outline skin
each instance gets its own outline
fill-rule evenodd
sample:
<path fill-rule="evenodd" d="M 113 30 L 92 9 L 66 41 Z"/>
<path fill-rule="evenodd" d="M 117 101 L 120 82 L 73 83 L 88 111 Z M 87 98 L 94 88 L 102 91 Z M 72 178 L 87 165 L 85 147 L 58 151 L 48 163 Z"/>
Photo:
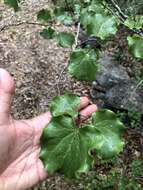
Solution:
<path fill-rule="evenodd" d="M 50 123 L 51 116 L 50 112 L 45 113 L 35 118 L 28 120 L 16 120 L 10 115 L 11 107 L 12 97 L 14 93 L 14 83 L 13 79 L 6 70 L 0 68 L 0 190 L 23 190 L 31 187 L 35 185 L 46 178 L 47 176 L 42 163 L 39 158 L 40 145 L 39 144 L 40 138 L 44 127 L 49 121 Z M 80 114 L 84 117 L 89 117 L 92 113 L 96 111 L 97 109 L 96 105 L 89 105 L 89 101 L 87 97 L 81 97 L 81 103 L 79 108 Z"/>

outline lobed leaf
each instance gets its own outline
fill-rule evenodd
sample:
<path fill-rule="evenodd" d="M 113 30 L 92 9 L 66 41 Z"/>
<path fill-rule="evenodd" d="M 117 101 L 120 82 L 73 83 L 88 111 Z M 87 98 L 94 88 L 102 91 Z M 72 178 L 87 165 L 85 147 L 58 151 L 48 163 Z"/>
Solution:
<path fill-rule="evenodd" d="M 47 9 L 44 9 L 40 10 L 37 14 L 37 19 L 45 22 L 48 22 L 52 20 L 51 11 Z"/>
<path fill-rule="evenodd" d="M 13 8 L 15 12 L 19 10 L 19 4 L 20 0 L 4 0 L 4 3 L 8 5 Z"/>
<path fill-rule="evenodd" d="M 86 137 L 85 133 L 82 133 L 82 129 L 76 127 L 71 117 L 65 116 L 59 116 L 61 117 L 53 118 L 52 120 L 45 130 L 44 131 L 41 140 L 42 146 L 42 150 L 40 156 L 40 157 L 44 164 L 45 168 L 48 173 L 52 174 L 55 172 L 60 170 L 63 173 L 69 178 L 75 178 L 78 173 L 85 172 L 88 170 L 91 165 L 92 161 L 90 155 L 88 154 L 89 146 L 89 141 L 85 140 L 87 138 Z"/>
<path fill-rule="evenodd" d="M 129 48 L 130 53 L 136 58 L 143 59 L 143 37 L 137 36 L 139 35 L 132 35 L 134 36 L 129 36 L 127 37 Z"/>
<path fill-rule="evenodd" d="M 46 28 L 41 31 L 40 34 L 43 38 L 48 39 L 53 39 L 55 36 L 55 30 L 54 30 L 50 27 L 48 28 L 46 30 Z"/>
<path fill-rule="evenodd" d="M 64 24 L 69 26 L 70 25 L 73 23 L 73 19 L 72 18 L 68 13 L 69 12 L 65 11 L 66 10 L 61 7 L 56 7 L 54 10 L 54 15 L 56 20 L 63 23 Z"/>
<path fill-rule="evenodd" d="M 58 43 L 61 47 L 72 47 L 73 43 L 74 45 L 75 39 L 75 38 L 73 34 L 71 33 L 63 32 L 59 32 L 61 33 L 57 34 L 56 38 Z"/>
<path fill-rule="evenodd" d="M 94 51 L 96 50 L 87 49 L 85 50 L 80 49 L 76 50 L 71 54 L 68 69 L 68 71 L 71 75 L 79 80 L 90 81 L 94 81 L 96 78 L 96 74 L 98 70 L 98 65 L 96 63 L 96 59 L 97 61 L 98 53 Z"/>
<path fill-rule="evenodd" d="M 50 105 L 50 110 L 53 116 L 55 117 L 60 116 L 65 114 L 66 115 L 71 115 L 69 116 L 74 117 L 78 115 L 78 110 L 80 102 L 80 98 L 78 96 L 71 94 L 66 94 L 62 96 L 57 96 L 54 98 L 53 99 Z"/>
<path fill-rule="evenodd" d="M 142 29 L 143 27 L 143 16 L 139 15 L 135 15 L 137 16 L 128 17 L 124 23 L 125 25 L 131 29 Z"/>
<path fill-rule="evenodd" d="M 104 5 L 106 3 L 103 1 L 93 0 L 87 7 L 82 9 L 81 12 L 81 14 L 80 21 L 83 26 L 89 35 L 95 36 L 100 38 L 100 39 L 104 40 L 111 35 L 116 33 L 118 29 L 118 25 L 119 23 L 118 19 L 114 16 L 106 9 Z"/>
<path fill-rule="evenodd" d="M 76 114 L 72 114 L 68 111 L 63 111 L 71 105 L 74 111 L 77 112 L 77 108 L 80 104 L 74 105 L 73 102 L 69 103 L 65 104 L 67 101 L 67 96 L 69 100 L 69 97 L 67 94 L 61 97 L 56 97 L 53 101 L 56 106 L 52 108 L 52 113 L 56 112 L 55 118 L 54 116 L 51 121 L 45 128 L 42 135 L 41 140 L 41 146 L 40 159 L 42 160 L 46 170 L 50 175 L 58 171 L 59 171 L 69 178 L 75 178 L 81 173 L 88 171 L 92 165 L 93 161 L 93 157 L 91 154 L 91 150 L 95 150 L 98 156 L 107 159 L 117 155 L 123 148 L 124 143 L 121 137 L 124 128 L 123 124 L 119 121 L 114 113 L 109 110 L 99 110 L 92 115 L 92 122 L 88 124 L 77 126 L 75 121 L 72 116 Z M 69 94 L 71 95 L 70 102 L 74 97 L 74 101 L 77 96 Z M 61 109 L 63 110 L 59 112 L 58 108 Z"/>
<path fill-rule="evenodd" d="M 117 25 L 117 21 L 115 17 L 113 16 L 108 15 L 104 14 L 94 14 L 96 15 L 92 16 L 88 22 L 86 29 L 88 33 L 88 34 L 93 35 L 102 39 L 103 40 L 104 40 L 112 34 L 116 34 L 117 30 L 118 30 Z"/>
<path fill-rule="evenodd" d="M 94 126 L 99 133 L 97 134 L 98 140 L 99 138 L 98 143 L 95 143 L 95 147 L 97 155 L 105 159 L 111 158 L 115 156 L 120 153 L 123 149 L 124 143 L 122 139 L 121 138 L 122 131 L 125 129 L 124 126 L 119 120 L 113 112 L 109 110 L 106 110 L 102 109 L 104 110 L 99 110 L 95 113 L 94 113 L 92 117 Z"/>

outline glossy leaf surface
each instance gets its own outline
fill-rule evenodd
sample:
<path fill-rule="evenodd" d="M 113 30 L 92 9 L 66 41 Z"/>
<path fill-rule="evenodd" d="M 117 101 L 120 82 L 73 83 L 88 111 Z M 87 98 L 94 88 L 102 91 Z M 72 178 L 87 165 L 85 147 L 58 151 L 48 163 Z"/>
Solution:
<path fill-rule="evenodd" d="M 79 80 L 88 81 L 92 81 L 96 79 L 96 74 L 98 70 L 98 64 L 97 66 L 96 61 L 98 57 L 98 53 L 93 50 L 88 49 L 86 50 L 85 50 L 80 49 L 76 50 L 71 54 L 68 69 L 68 71 L 71 75 Z"/>
<path fill-rule="evenodd" d="M 95 145 L 96 152 L 99 157 L 106 159 L 111 158 L 120 153 L 123 149 L 124 142 L 121 140 L 121 136 L 123 129 L 124 131 L 124 126 L 119 120 L 113 112 L 109 110 L 106 110 L 102 109 L 104 110 L 99 110 L 95 113 L 93 115 L 93 124 L 96 129 L 98 132 L 97 136 L 99 140 L 98 141 Z"/>
<path fill-rule="evenodd" d="M 127 41 L 128 39 L 129 49 L 130 53 L 136 58 L 143 59 L 143 37 L 137 36 L 139 35 L 135 35 L 133 36 L 128 36 Z"/>
<path fill-rule="evenodd" d="M 44 131 L 41 140 L 42 146 L 42 150 L 40 156 L 44 164 L 46 171 L 51 174 L 59 170 L 63 173 L 68 177 L 71 178 L 75 178 L 78 172 L 86 172 L 89 168 L 91 164 L 91 158 L 88 153 L 89 147 L 89 141 L 86 140 L 86 134 L 82 133 L 82 129 L 76 127 L 71 117 L 65 116 L 61 116 L 59 117 L 53 118 L 53 119 Z"/>
<path fill-rule="evenodd" d="M 50 105 L 50 110 L 53 116 L 55 117 L 63 115 L 69 115 L 73 117 L 77 116 L 78 112 L 78 110 L 80 103 L 80 98 L 78 96 L 71 94 L 66 94 L 62 96 L 57 96 L 54 98 L 53 99 Z"/>
<path fill-rule="evenodd" d="M 59 171 L 69 178 L 76 178 L 78 174 L 88 171 L 92 165 L 94 159 L 90 152 L 95 149 L 97 156 L 107 159 L 111 158 L 117 155 L 123 148 L 124 143 L 121 137 L 124 128 L 123 124 L 119 121 L 114 113 L 109 110 L 99 110 L 92 115 L 92 121 L 86 124 L 87 123 L 77 125 L 75 121 L 75 117 L 71 114 L 65 111 L 65 99 L 67 99 L 67 94 L 61 97 L 63 98 L 57 97 L 53 100 L 54 105 L 56 101 L 56 107 L 53 106 L 52 113 L 56 111 L 57 115 L 54 116 L 49 124 L 45 128 L 42 135 L 41 140 L 41 150 L 40 157 L 44 164 L 45 168 L 48 173 L 52 174 Z M 77 113 L 77 109 L 79 106 L 79 104 L 75 105 L 71 108 Z M 72 107 L 73 103 L 67 102 L 67 108 L 71 104 Z M 69 99 L 71 101 L 74 96 L 75 100 L 76 95 L 72 95 L 73 97 Z M 57 110 L 60 109 L 60 112 Z"/>

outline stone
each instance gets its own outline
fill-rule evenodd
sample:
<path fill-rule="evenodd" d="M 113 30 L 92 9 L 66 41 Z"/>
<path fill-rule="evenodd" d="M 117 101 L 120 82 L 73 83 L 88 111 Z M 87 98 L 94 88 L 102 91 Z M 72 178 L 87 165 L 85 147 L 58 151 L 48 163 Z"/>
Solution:
<path fill-rule="evenodd" d="M 98 83 L 98 84 L 107 89 L 110 88 L 115 85 L 120 83 L 124 83 L 126 81 L 130 79 L 126 70 L 126 68 L 119 64 L 113 57 L 108 55 L 109 54 L 104 54 L 102 57 L 98 62 L 100 66 L 100 70 L 98 74 L 97 75 L 96 79 Z"/>
<path fill-rule="evenodd" d="M 104 54 L 98 63 L 100 66 L 100 70 L 98 74 L 97 73 L 96 81 L 93 82 L 92 86 L 91 95 L 94 101 L 95 99 L 98 104 L 99 101 L 99 106 L 104 107 L 109 107 L 115 109 L 129 110 L 132 105 L 139 113 L 140 111 L 143 115 L 143 87 L 139 86 L 138 86 L 137 82 L 130 78 L 126 70 L 126 68 L 121 65 L 119 65 L 113 57 L 107 54 Z"/>

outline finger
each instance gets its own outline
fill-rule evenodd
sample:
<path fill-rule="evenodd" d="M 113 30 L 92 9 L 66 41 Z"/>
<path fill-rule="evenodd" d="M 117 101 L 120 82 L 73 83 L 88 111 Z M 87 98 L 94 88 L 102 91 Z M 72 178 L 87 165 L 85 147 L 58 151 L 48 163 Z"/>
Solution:
<path fill-rule="evenodd" d="M 30 124 L 39 130 L 40 128 L 40 130 L 44 128 L 46 124 L 47 124 L 49 123 L 51 119 L 51 115 L 50 112 L 46 112 L 48 113 L 41 114 L 41 115 L 29 120 L 28 119 L 29 124 Z M 80 98 L 81 104 L 80 102 L 79 110 L 80 110 L 86 107 L 89 103 L 89 99 L 86 97 L 82 97 Z"/>
<path fill-rule="evenodd" d="M 80 110 L 88 106 L 89 102 L 89 99 L 86 97 L 80 97 L 80 101 L 79 110 Z"/>
<path fill-rule="evenodd" d="M 36 130 L 40 131 L 41 130 L 50 122 L 52 116 L 51 116 L 50 112 L 46 112 L 46 113 L 40 115 L 32 119 L 26 121 L 30 124 L 28 125 L 32 125 L 35 129 L 36 127 Z"/>
<path fill-rule="evenodd" d="M 8 117 L 10 113 L 11 102 L 12 100 L 12 96 L 14 92 L 14 81 L 12 77 L 10 75 L 6 70 L 0 68 L 0 122 L 7 120 Z"/>
<path fill-rule="evenodd" d="M 85 119 L 91 116 L 91 114 L 92 114 L 97 111 L 97 106 L 95 104 L 91 104 L 93 105 L 90 105 L 84 109 L 80 112 L 81 117 L 85 118 Z"/>

